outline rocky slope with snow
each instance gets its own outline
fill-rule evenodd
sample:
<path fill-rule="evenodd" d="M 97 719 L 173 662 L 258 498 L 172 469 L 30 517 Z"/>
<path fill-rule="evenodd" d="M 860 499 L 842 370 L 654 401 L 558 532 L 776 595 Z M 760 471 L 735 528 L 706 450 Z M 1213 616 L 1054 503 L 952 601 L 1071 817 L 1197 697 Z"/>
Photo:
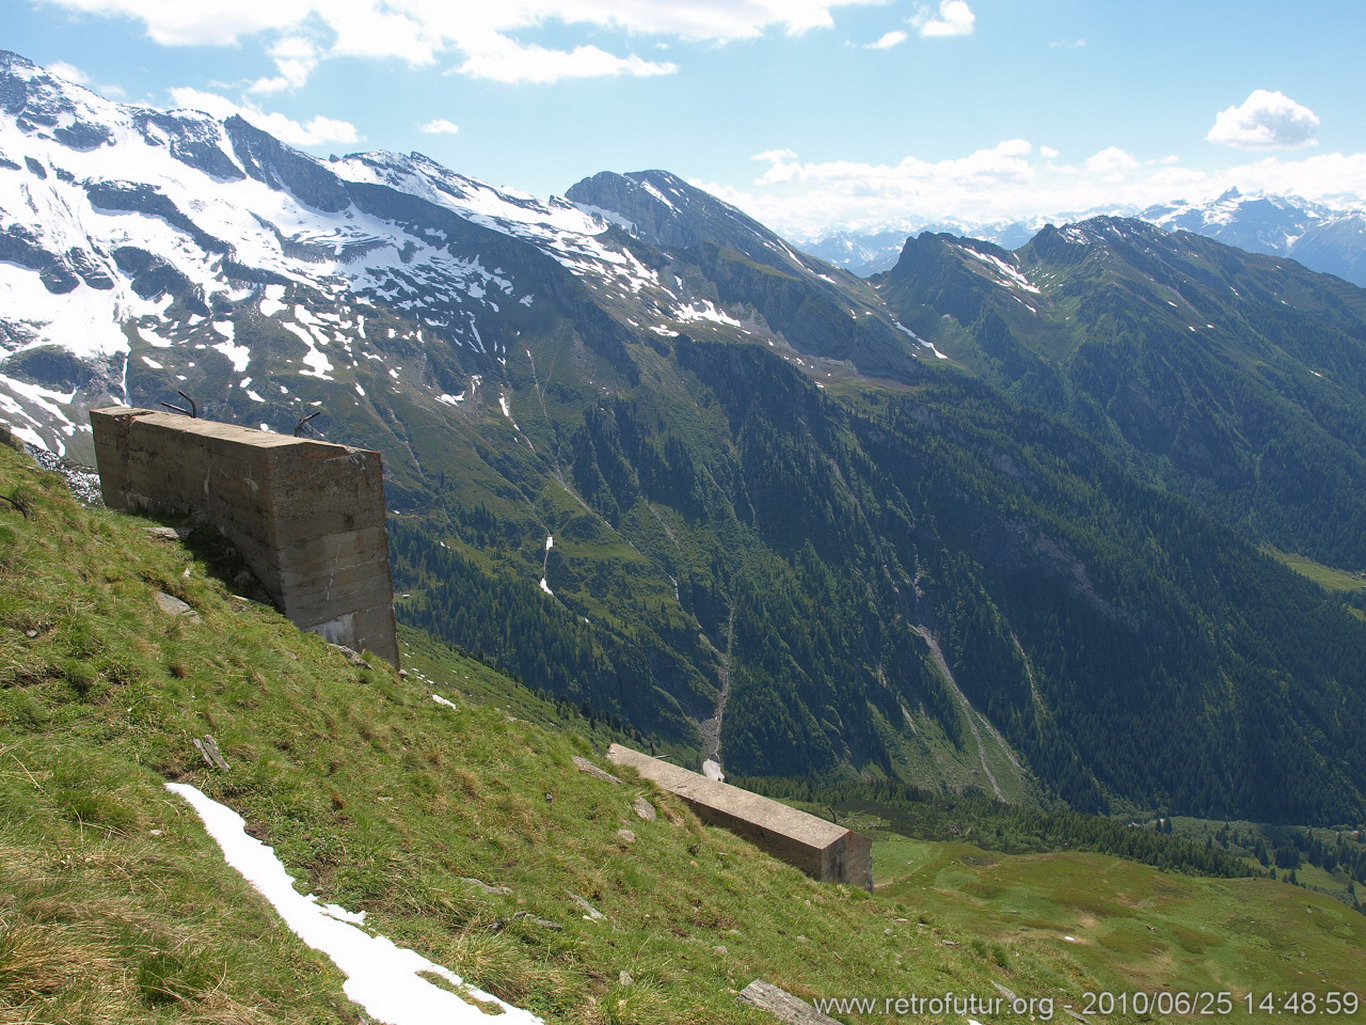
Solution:
<path fill-rule="evenodd" d="M 163 112 L 111 103 L 10 54 L 0 60 L 0 308 L 0 401 L 25 438 L 59 450 L 83 451 L 81 409 L 99 401 L 156 402 L 185 390 L 208 412 L 284 429 L 315 407 L 345 405 L 402 386 L 425 402 L 497 408 L 508 385 L 508 353 L 525 351 L 531 340 L 563 332 L 610 361 L 632 336 L 666 335 L 675 323 L 786 342 L 782 330 L 725 305 L 710 282 L 642 263 L 632 239 L 601 217 L 558 198 L 546 203 L 462 177 L 417 154 L 368 153 L 322 162 L 292 150 L 237 117 L 221 122 L 192 111 Z M 777 304 L 800 305 L 809 287 L 828 294 L 821 265 L 806 266 L 790 248 L 780 254 L 800 284 Z M 380 352 L 407 349 L 408 361 L 384 359 Z M 895 332 L 884 325 L 881 343 L 896 348 Z"/>

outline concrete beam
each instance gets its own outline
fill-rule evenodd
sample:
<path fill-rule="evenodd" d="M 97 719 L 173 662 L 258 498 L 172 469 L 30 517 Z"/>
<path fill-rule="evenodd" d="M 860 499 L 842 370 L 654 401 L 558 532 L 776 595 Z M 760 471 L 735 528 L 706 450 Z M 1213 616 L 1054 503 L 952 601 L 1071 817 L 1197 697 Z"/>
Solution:
<path fill-rule="evenodd" d="M 847 829 L 763 796 L 707 777 L 623 746 L 612 744 L 607 753 L 609 761 L 634 768 L 641 776 L 685 800 L 704 823 L 724 827 L 771 854 L 822 881 L 845 883 L 873 891 L 871 839 Z"/>

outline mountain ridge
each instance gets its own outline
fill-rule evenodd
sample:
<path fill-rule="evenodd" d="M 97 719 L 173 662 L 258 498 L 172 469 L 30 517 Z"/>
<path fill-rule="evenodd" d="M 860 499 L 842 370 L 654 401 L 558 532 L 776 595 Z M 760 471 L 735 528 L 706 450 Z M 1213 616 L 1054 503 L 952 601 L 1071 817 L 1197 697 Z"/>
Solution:
<path fill-rule="evenodd" d="M 804 238 L 799 245 L 812 254 L 866 278 L 892 268 L 907 238 L 926 232 L 951 234 L 987 240 L 1013 251 L 1026 243 L 1048 224 L 1068 223 L 1097 216 L 1133 217 L 1172 231 L 1188 230 L 1251 252 L 1293 258 L 1311 270 L 1335 275 L 1362 287 L 1366 284 L 1366 213 L 1358 202 L 1335 206 L 1298 197 L 1258 193 L 1244 194 L 1234 187 L 1209 202 L 1174 201 L 1141 207 L 1098 209 L 1083 215 L 1074 214 L 1031 218 L 1009 222 L 940 222 L 833 232 L 819 237 Z"/>

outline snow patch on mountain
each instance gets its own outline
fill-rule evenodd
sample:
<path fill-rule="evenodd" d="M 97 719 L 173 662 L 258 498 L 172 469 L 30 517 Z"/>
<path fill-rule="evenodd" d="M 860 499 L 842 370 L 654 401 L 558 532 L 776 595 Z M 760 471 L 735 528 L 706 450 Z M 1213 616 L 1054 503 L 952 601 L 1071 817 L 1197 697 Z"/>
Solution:
<path fill-rule="evenodd" d="M 672 313 L 678 320 L 686 322 L 695 322 L 708 321 L 735 327 L 742 327 L 741 322 L 719 309 L 710 300 L 700 299 L 676 308 Z"/>
<path fill-rule="evenodd" d="M 994 270 L 1007 286 L 1018 288 L 1036 294 L 1042 294 L 1041 289 L 1031 283 L 1023 273 L 1000 258 L 992 254 L 982 252 L 974 248 L 968 246 L 963 248 L 964 252 Z"/>

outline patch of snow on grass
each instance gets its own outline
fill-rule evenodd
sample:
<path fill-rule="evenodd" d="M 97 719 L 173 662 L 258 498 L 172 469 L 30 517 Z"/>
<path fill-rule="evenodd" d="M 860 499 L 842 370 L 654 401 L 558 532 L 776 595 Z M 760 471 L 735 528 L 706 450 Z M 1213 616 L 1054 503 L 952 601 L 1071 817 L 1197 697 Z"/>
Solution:
<path fill-rule="evenodd" d="M 75 388 L 70 392 L 60 392 L 9 377 L 4 377 L 2 382 L 14 392 L 62 423 L 69 424 L 74 423 L 61 407 L 73 403 L 76 393 Z"/>
<path fill-rule="evenodd" d="M 899 321 L 894 321 L 895 326 L 902 331 L 907 334 L 920 345 L 928 349 L 939 359 L 949 359 L 949 357 L 938 350 L 934 344 L 918 336 L 915 332 L 901 324 Z"/>
<path fill-rule="evenodd" d="M 212 346 L 210 347 L 221 353 L 231 361 L 234 371 L 238 373 L 244 372 L 249 364 L 251 353 L 247 346 L 237 345 L 230 340 Z"/>
<path fill-rule="evenodd" d="M 325 355 L 315 347 L 315 340 L 312 334 L 305 329 L 289 322 L 284 322 L 280 325 L 303 341 L 307 349 L 302 361 L 308 369 L 299 372 L 306 376 L 313 376 L 326 380 L 332 380 L 330 374 L 334 368 Z"/>
<path fill-rule="evenodd" d="M 693 322 L 705 320 L 736 327 L 741 327 L 741 322 L 719 310 L 710 300 L 701 300 L 679 308 L 674 312 L 677 319 L 687 322 Z"/>
<path fill-rule="evenodd" d="M 993 255 L 980 252 L 972 248 L 964 247 L 963 251 L 993 269 L 1004 278 L 1006 284 L 1037 294 L 1041 294 L 1041 290 L 1030 282 L 1024 274 L 1001 259 Z"/>
<path fill-rule="evenodd" d="M 263 316 L 272 317 L 286 309 L 286 305 L 281 301 L 285 292 L 285 286 L 280 284 L 271 284 L 266 286 L 264 296 L 260 302 L 259 307 Z"/>
<path fill-rule="evenodd" d="M 270 902 L 292 931 L 307 945 L 327 955 L 348 978 L 343 988 L 347 996 L 371 1016 L 390 1025 L 485 1025 L 490 1020 L 478 1007 L 420 977 L 419 973 L 430 973 L 467 990 L 474 999 L 499 1006 L 503 1012 L 497 1020 L 508 1025 L 540 1024 L 542 1019 L 465 984 L 456 974 L 381 936 L 368 934 L 354 924 L 360 918 L 334 905 L 320 906 L 315 895 L 300 895 L 273 849 L 247 834 L 242 816 L 209 798 L 192 785 L 166 783 L 167 789 L 179 795 L 193 807 L 230 865 Z"/>
<path fill-rule="evenodd" d="M 135 330 L 142 340 L 152 347 L 161 348 L 169 348 L 173 346 L 174 342 L 157 334 L 154 330 L 143 326 L 137 326 Z"/>

